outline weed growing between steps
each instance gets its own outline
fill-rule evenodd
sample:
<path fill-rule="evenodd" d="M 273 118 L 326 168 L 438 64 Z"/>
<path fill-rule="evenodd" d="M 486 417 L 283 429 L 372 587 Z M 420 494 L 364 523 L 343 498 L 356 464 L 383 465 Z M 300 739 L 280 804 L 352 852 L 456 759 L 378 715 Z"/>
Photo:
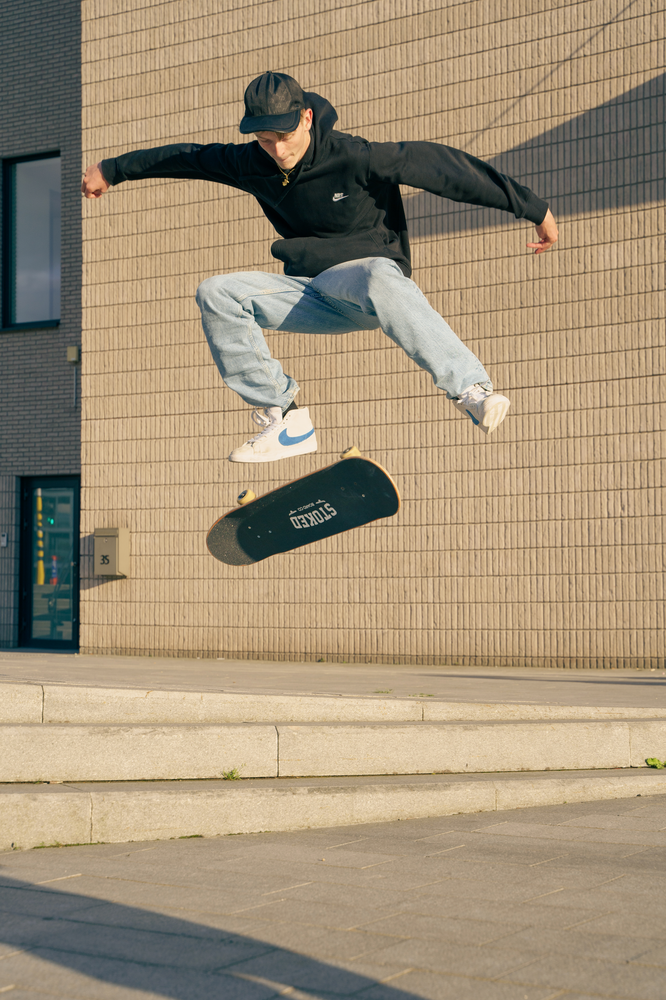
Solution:
<path fill-rule="evenodd" d="M 660 769 L 666 769 L 666 761 L 661 761 L 656 758 L 648 758 L 644 761 L 648 766 L 648 767 Z"/>
<path fill-rule="evenodd" d="M 235 767 L 227 771 L 222 771 L 222 780 L 243 780 L 240 772 L 245 765 L 241 765 L 239 768 Z"/>

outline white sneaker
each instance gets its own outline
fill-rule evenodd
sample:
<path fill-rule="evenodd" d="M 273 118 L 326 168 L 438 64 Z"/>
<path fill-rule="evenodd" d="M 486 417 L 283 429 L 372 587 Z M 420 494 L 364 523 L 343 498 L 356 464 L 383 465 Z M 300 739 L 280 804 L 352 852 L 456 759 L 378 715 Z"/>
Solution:
<path fill-rule="evenodd" d="M 233 450 L 229 456 L 230 462 L 249 463 L 270 462 L 289 457 L 315 452 L 317 447 L 315 431 L 307 407 L 292 410 L 283 417 L 281 406 L 254 409 L 252 416 L 253 421 L 264 429 L 261 432 L 239 447 Z"/>
<path fill-rule="evenodd" d="M 484 433 L 489 434 L 498 427 L 504 418 L 510 406 L 510 400 L 499 393 L 486 389 L 482 384 L 475 384 L 462 392 L 460 396 L 451 400 L 455 407 L 470 417 L 474 424 L 478 426 Z"/>

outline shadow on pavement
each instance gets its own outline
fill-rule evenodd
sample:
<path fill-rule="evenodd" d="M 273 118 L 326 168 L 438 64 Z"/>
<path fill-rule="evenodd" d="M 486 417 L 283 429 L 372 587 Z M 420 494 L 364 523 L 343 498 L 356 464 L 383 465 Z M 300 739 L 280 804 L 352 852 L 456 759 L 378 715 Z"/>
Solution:
<path fill-rule="evenodd" d="M 430 673 L 421 675 L 425 680 L 438 677 L 469 680 L 471 678 L 481 681 L 517 682 L 521 685 L 525 682 L 554 684 L 562 680 L 579 684 L 597 685 L 602 684 L 605 689 L 608 685 L 633 686 L 658 686 L 662 688 L 666 686 L 666 676 L 651 678 L 648 674 L 644 677 L 613 678 L 608 676 L 608 671 L 598 671 L 599 675 L 592 678 L 575 676 L 575 671 L 568 671 L 574 676 L 529 676 L 530 668 L 525 669 L 524 676 L 508 675 L 501 673 L 502 668 L 498 668 L 498 674 L 487 674 L 477 673 L 475 667 L 473 674 L 447 672 L 442 674 Z"/>
<path fill-rule="evenodd" d="M 364 991 L 379 987 L 377 980 L 244 935 L 139 908 L 20 881 L 0 874 L 0 943 L 57 967 L 109 984 L 178 1000 L 263 1000 L 290 992 L 290 986 L 312 996 L 366 995 Z M 20 973 L 11 971 L 11 954 L 0 954 L 2 979 L 37 992 L 45 988 L 79 993 L 82 983 L 61 982 L 57 970 L 32 963 L 29 984 L 21 981 Z M 382 983 L 380 1000 L 418 1000 L 416 995 Z M 215 914 L 215 920 L 224 922 L 224 915 Z"/>

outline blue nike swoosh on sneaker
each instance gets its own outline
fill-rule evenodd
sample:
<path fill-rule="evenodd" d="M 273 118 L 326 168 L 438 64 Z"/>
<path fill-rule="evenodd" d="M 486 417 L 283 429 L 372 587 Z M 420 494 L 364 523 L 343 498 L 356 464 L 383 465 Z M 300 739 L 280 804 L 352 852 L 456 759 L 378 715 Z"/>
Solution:
<path fill-rule="evenodd" d="M 290 437 L 287 430 L 285 429 L 281 431 L 278 437 L 279 443 L 284 446 L 294 445 L 303 442 L 315 433 L 314 428 L 302 436 Z"/>
<path fill-rule="evenodd" d="M 474 417 L 472 413 L 468 410 L 466 410 L 466 411 L 468 415 L 471 419 L 474 424 L 478 426 L 480 422 L 479 420 Z"/>

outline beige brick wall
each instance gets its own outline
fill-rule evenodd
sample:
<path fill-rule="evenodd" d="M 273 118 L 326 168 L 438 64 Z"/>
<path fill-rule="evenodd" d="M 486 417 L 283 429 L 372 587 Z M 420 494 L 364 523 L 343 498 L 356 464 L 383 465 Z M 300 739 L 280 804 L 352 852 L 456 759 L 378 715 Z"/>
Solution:
<path fill-rule="evenodd" d="M 537 258 L 524 249 L 534 230 L 524 223 L 406 189 L 417 281 L 512 399 L 510 415 L 492 438 L 485 439 L 381 332 L 326 338 L 269 333 L 271 349 L 303 387 L 299 401 L 311 407 L 320 440 L 319 455 L 256 468 L 228 464 L 228 451 L 250 435 L 249 408 L 221 384 L 201 331 L 193 292 L 206 275 L 245 269 L 279 270 L 269 251 L 273 231 L 250 197 L 203 181 L 122 184 L 99 202 L 84 202 L 83 533 L 118 524 L 131 528 L 132 577 L 104 583 L 83 566 L 82 648 L 89 651 L 377 662 L 651 667 L 664 664 L 662 444 L 664 347 L 664 0 L 574 2 L 399 0 L 316 2 L 83 0 L 83 146 L 85 163 L 128 150 L 179 141 L 241 141 L 237 128 L 246 82 L 268 68 L 290 73 L 337 106 L 341 128 L 374 139 L 426 139 L 458 146 L 501 166 L 549 200 L 561 226 L 558 248 Z M 247 568 L 225 567 L 206 554 L 205 531 L 247 485 L 259 493 L 330 461 L 352 442 L 394 474 L 404 499 L 399 516 Z"/>

